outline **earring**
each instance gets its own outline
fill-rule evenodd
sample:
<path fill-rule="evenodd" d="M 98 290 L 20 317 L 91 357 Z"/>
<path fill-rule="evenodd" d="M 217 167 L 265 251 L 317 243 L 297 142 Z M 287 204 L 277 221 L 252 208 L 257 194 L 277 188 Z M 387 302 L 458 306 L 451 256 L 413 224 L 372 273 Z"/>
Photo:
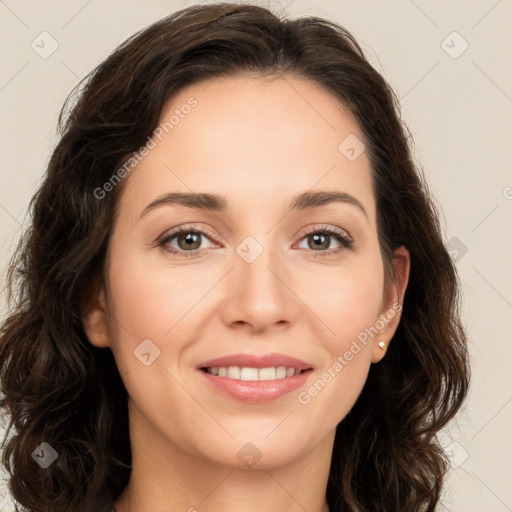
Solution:
<path fill-rule="evenodd" d="M 378 344 L 379 347 L 384 350 L 386 349 L 386 343 L 382 341 L 381 340 Z"/>

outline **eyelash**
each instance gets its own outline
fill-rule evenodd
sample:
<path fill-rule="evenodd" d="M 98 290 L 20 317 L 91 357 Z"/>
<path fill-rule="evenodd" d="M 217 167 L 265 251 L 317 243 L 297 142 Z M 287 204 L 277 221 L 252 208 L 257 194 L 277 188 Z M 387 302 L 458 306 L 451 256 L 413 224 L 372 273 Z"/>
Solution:
<path fill-rule="evenodd" d="M 340 244 L 340 247 L 333 249 L 321 251 L 313 251 L 313 257 L 324 257 L 332 255 L 353 247 L 353 240 L 344 231 L 322 225 L 322 226 L 313 228 L 305 232 L 300 239 L 300 241 L 309 236 L 316 234 L 321 234 L 331 236 Z M 215 238 L 207 230 L 203 231 L 191 226 L 183 226 L 163 235 L 158 241 L 158 245 L 169 252 L 179 255 L 181 257 L 192 257 L 196 256 L 205 249 L 200 249 L 192 251 L 175 250 L 174 248 L 170 249 L 167 245 L 170 241 L 178 235 L 184 233 L 192 233 L 206 236 L 208 238 Z"/>

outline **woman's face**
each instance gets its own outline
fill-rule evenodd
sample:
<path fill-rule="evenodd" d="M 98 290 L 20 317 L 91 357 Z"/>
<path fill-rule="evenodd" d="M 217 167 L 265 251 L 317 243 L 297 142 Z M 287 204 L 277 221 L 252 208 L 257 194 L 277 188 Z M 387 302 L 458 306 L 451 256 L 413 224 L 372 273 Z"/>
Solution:
<path fill-rule="evenodd" d="M 83 318 L 91 343 L 111 347 L 130 399 L 130 420 L 135 432 L 196 457 L 239 468 L 260 457 L 259 468 L 285 464 L 332 440 L 336 426 L 347 414 L 360 394 L 372 362 L 377 363 L 386 353 L 377 343 L 390 341 L 398 322 L 397 302 L 401 303 L 408 276 L 408 252 L 400 249 L 394 261 L 400 286 L 385 290 L 369 161 L 357 123 L 333 97 L 315 84 L 290 76 L 269 81 L 243 75 L 196 84 L 182 90 L 164 106 L 158 128 L 135 168 L 127 174 L 109 247 L 105 289 L 99 294 L 98 307 Z M 219 199 L 172 201 L 171 193 L 188 195 L 209 194 Z M 338 200 L 319 201 L 336 191 Z"/>

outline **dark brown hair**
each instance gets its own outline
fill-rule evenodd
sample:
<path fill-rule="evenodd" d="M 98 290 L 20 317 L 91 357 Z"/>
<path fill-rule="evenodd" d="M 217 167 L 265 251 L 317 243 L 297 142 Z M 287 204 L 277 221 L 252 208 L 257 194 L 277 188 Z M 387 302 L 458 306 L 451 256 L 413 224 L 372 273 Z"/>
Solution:
<path fill-rule="evenodd" d="M 0 375 L 4 396 L 0 405 L 11 417 L 14 434 L 5 445 L 3 462 L 10 474 L 10 488 L 14 498 L 25 510 L 43 512 L 90 512 L 103 494 L 113 502 L 129 481 L 131 460 L 126 392 L 110 350 L 96 348 L 86 339 L 80 317 L 81 297 L 91 284 L 101 278 L 116 205 L 123 183 L 99 200 L 94 191 L 107 182 L 127 157 L 139 149 L 157 126 L 162 107 L 172 94 L 195 82 L 249 72 L 261 76 L 292 74 L 320 85 L 349 109 L 360 126 L 370 161 L 377 207 L 379 240 L 387 277 L 391 279 L 393 250 L 403 244 L 411 254 L 411 271 L 400 323 L 385 359 L 370 369 L 369 377 L 355 405 L 337 427 L 326 497 L 331 511 L 395 512 L 433 511 L 440 498 L 447 462 L 435 435 L 460 409 L 468 390 L 469 372 L 466 336 L 459 316 L 459 282 L 454 264 L 443 244 L 438 212 L 421 172 L 412 161 L 409 132 L 400 118 L 400 108 L 394 92 L 370 64 L 353 36 L 339 24 L 313 17 L 282 19 L 263 7 L 224 3 L 193 6 L 175 13 L 129 38 L 86 78 L 62 110 L 59 122 L 62 136 L 51 157 L 46 175 L 30 206 L 32 224 L 23 237 L 11 264 L 8 277 L 11 310 L 0 331 Z M 58 459 L 45 470 L 35 463 L 30 454 L 44 441 L 57 451 Z"/>

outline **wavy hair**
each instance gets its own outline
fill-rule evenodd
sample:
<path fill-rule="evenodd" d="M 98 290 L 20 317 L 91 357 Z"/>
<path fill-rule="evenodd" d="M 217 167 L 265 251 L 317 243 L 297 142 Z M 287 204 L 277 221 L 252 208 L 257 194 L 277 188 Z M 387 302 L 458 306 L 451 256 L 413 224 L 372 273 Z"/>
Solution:
<path fill-rule="evenodd" d="M 435 511 L 449 464 L 435 434 L 460 410 L 468 391 L 470 373 L 466 334 L 460 319 L 460 283 L 454 264 L 443 243 L 438 211 L 421 169 L 413 162 L 410 133 L 401 119 L 399 102 L 391 87 L 370 64 L 356 39 L 341 25 L 316 17 L 287 19 L 260 6 L 222 3 L 188 7 L 156 22 L 128 39 L 82 81 L 66 102 L 59 117 L 60 139 L 52 154 L 43 182 L 30 203 L 31 225 L 21 238 L 8 270 L 9 312 L 0 330 L 0 375 L 3 395 L 0 406 L 10 418 L 2 461 L 9 474 L 10 491 L 16 502 L 30 512 L 91 512 L 105 495 L 112 504 L 129 481 L 131 460 L 126 391 L 110 350 L 93 347 L 85 335 L 80 316 L 81 300 L 93 284 L 103 278 L 105 254 L 123 181 L 100 200 L 95 193 L 131 155 L 141 147 L 156 128 L 163 105 L 170 96 L 191 83 L 250 72 L 258 76 L 291 75 L 311 81 L 326 90 L 351 112 L 361 129 L 371 165 L 372 180 L 377 206 L 378 234 L 387 280 L 392 279 L 393 250 L 402 245 L 410 251 L 411 269 L 400 322 L 386 357 L 370 369 L 367 381 L 355 405 L 337 427 L 326 496 L 331 512 L 394 512 Z M 32 452 L 45 441 L 58 452 L 58 459 L 45 470 L 33 461 Z"/>

